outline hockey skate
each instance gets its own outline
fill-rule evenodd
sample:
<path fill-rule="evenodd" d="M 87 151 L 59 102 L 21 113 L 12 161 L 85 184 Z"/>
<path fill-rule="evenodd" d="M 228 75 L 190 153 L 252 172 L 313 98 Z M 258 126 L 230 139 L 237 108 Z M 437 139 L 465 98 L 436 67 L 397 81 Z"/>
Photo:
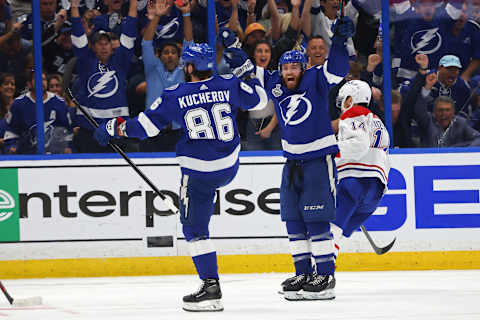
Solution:
<path fill-rule="evenodd" d="M 282 289 L 284 296 L 285 300 L 303 300 L 302 290 L 304 285 L 313 279 L 315 277 L 311 274 L 303 274 L 286 279 L 282 284 Z"/>
<path fill-rule="evenodd" d="M 335 294 L 334 290 L 336 282 L 334 275 L 314 275 L 308 282 L 304 284 L 301 293 L 302 297 L 303 295 L 303 300 L 330 300 L 335 298 Z"/>
<path fill-rule="evenodd" d="M 219 282 L 217 279 L 205 279 L 199 289 L 194 293 L 183 297 L 183 308 L 185 311 L 196 312 L 206 312 L 223 311 L 223 306 L 221 302 L 222 295 Z"/>

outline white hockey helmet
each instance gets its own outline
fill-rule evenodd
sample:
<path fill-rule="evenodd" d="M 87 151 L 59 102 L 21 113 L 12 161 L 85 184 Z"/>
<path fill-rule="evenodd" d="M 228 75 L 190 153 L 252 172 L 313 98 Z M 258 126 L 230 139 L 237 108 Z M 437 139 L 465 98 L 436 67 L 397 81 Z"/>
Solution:
<path fill-rule="evenodd" d="M 347 82 L 340 88 L 336 101 L 336 105 L 341 109 L 342 113 L 344 112 L 354 105 L 362 103 L 369 104 L 370 102 L 372 93 L 369 85 L 367 82 L 359 80 L 352 80 Z M 349 96 L 352 98 L 351 104 L 345 107 L 345 102 Z"/>

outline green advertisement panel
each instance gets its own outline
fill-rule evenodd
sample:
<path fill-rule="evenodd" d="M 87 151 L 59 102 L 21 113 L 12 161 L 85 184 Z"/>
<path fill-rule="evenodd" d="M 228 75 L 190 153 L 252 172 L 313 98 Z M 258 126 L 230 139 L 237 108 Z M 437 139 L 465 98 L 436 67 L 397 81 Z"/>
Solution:
<path fill-rule="evenodd" d="M 20 241 L 19 215 L 19 209 L 18 202 L 19 204 L 18 187 L 18 169 L 14 168 L 10 169 L 0 169 L 0 242 Z"/>

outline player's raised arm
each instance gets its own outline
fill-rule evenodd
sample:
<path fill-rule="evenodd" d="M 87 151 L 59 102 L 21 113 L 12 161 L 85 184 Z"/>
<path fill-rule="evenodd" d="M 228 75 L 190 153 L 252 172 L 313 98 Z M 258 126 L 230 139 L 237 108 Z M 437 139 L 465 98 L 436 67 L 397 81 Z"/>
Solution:
<path fill-rule="evenodd" d="M 327 81 L 330 86 L 338 84 L 348 74 L 349 68 L 349 56 L 346 43 L 349 38 L 353 36 L 355 28 L 353 22 L 350 18 L 345 16 L 337 21 L 335 27 L 335 32 L 332 38 L 332 44 L 329 53 L 328 59 L 323 66 L 316 67 L 322 70 Z"/>
<path fill-rule="evenodd" d="M 226 49 L 225 50 L 224 55 L 227 62 L 232 69 L 235 76 L 241 80 L 238 83 L 240 88 L 236 102 L 237 101 L 242 101 L 242 109 L 256 110 L 260 110 L 266 107 L 268 100 L 267 94 L 261 82 L 256 75 L 256 68 L 243 50 L 235 47 L 231 47 Z"/>

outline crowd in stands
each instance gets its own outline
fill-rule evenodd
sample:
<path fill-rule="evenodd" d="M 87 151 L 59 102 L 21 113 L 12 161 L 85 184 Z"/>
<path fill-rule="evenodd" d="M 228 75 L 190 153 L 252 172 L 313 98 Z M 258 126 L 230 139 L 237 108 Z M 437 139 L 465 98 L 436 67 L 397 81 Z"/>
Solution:
<path fill-rule="evenodd" d="M 264 68 L 266 72 L 277 69 L 278 60 L 285 51 L 299 49 L 308 57 L 308 68 L 325 64 L 331 44 L 332 29 L 341 13 L 349 16 L 355 23 L 356 33 L 347 43 L 350 59 L 350 72 L 344 80 L 329 92 L 331 126 L 337 131 L 340 112 L 337 100 L 338 89 L 348 80 L 359 79 L 369 82 L 374 96 L 369 108 L 385 122 L 385 109 L 392 109 L 393 147 L 447 147 L 480 145 L 480 9 L 480 0 L 390 0 L 390 34 L 384 34 L 381 22 L 381 0 L 348 0 L 342 10 L 340 0 L 215 0 L 217 74 L 232 73 L 222 54 L 226 46 L 242 48 L 256 65 Z M 190 43 L 208 41 L 207 0 L 39 0 L 42 33 L 43 99 L 45 114 L 45 149 L 47 153 L 88 153 L 113 152 L 110 148 L 101 146 L 92 138 L 93 128 L 76 105 L 77 102 L 99 122 L 116 116 L 131 117 L 156 106 L 164 89 L 185 81 L 181 58 L 182 48 Z M 0 154 L 27 154 L 36 152 L 35 75 L 34 71 L 32 0 L 0 0 Z M 270 100 L 267 109 L 237 114 L 237 122 L 242 140 L 242 150 L 281 150 L 281 139 L 273 104 Z M 121 147 L 130 152 L 173 151 L 181 133 L 180 124 L 172 123 L 156 137 L 142 141 L 124 140 Z M 385 106 L 383 99 L 382 39 L 385 35 L 391 38 L 392 105 Z M 73 90 L 75 102 L 66 93 L 67 89 Z"/>

